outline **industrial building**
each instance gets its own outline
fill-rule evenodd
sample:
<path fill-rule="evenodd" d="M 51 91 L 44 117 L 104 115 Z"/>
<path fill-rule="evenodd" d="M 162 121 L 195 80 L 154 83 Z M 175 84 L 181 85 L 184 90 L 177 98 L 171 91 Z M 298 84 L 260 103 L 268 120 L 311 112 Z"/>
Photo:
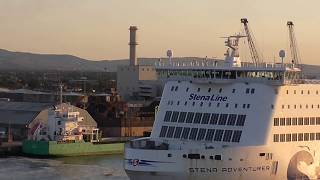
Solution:
<path fill-rule="evenodd" d="M 137 26 L 132 26 L 129 28 L 130 32 L 130 40 L 129 44 L 130 50 L 130 65 L 119 66 L 117 70 L 117 90 L 120 96 L 125 100 L 130 100 L 134 99 L 147 100 L 154 98 L 161 95 L 162 89 L 161 82 L 157 80 L 157 75 L 154 66 L 150 65 L 139 65 L 137 61 L 136 52 L 136 47 L 138 44 L 136 40 L 136 36 Z"/>
<path fill-rule="evenodd" d="M 6 102 L 2 101 L 1 103 L 0 101 L 0 128 L 1 134 L 0 141 L 8 141 L 8 139 L 15 141 L 24 140 L 27 136 L 27 125 L 43 110 L 53 105 L 49 103 L 43 103 L 21 102 L 11 102 L 6 101 Z"/>

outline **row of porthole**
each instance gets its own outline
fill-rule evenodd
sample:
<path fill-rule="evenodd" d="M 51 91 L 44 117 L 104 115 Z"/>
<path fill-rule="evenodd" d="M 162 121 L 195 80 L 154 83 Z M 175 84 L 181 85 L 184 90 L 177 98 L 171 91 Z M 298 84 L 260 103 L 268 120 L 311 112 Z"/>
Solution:
<path fill-rule="evenodd" d="M 251 105 L 249 104 L 242 104 L 242 108 L 245 109 L 249 109 Z M 174 101 L 170 100 L 167 103 L 167 105 L 172 105 L 170 106 L 174 105 Z M 231 106 L 230 105 L 229 103 L 225 103 L 225 107 L 227 108 Z M 201 107 L 203 107 L 204 103 L 205 102 L 200 102 L 199 105 Z M 208 107 L 212 107 L 212 103 L 210 101 L 208 104 Z M 217 107 L 222 107 L 220 106 L 221 104 L 221 103 L 217 103 L 216 106 Z M 238 103 L 234 104 L 234 108 L 238 108 L 238 104 L 236 104 Z M 195 106 L 196 104 L 197 103 L 193 101 L 192 104 L 192 106 Z M 188 101 L 185 101 L 184 104 L 186 106 L 188 105 Z M 178 100 L 176 105 L 179 106 L 180 104 L 180 100 L 179 102 Z"/>
<path fill-rule="evenodd" d="M 247 88 L 245 92 L 247 93 L 245 94 L 249 94 L 249 93 L 253 94 L 255 93 L 255 89 L 253 87 L 252 89 L 248 88 Z M 176 91 L 178 90 L 178 86 L 172 86 L 171 89 L 171 91 Z M 208 88 L 208 92 L 211 92 L 212 90 L 212 88 Z M 220 88 L 218 92 L 221 93 L 222 93 L 222 88 Z M 197 88 L 197 92 L 200 92 L 201 88 Z M 235 93 L 236 89 L 232 89 L 232 93 Z M 189 90 L 189 88 L 186 88 L 186 92 L 190 91 Z"/>
<path fill-rule="evenodd" d="M 297 90 L 293 90 L 293 94 L 297 94 Z M 318 89 L 317 91 L 316 89 L 315 94 L 318 95 L 319 93 Z M 300 90 L 302 91 L 299 93 L 304 94 L 304 90 Z M 286 94 L 289 94 L 289 90 L 286 90 Z M 309 89 L 307 92 L 307 94 L 311 94 Z"/>
<path fill-rule="evenodd" d="M 316 108 L 320 109 L 318 108 L 320 108 L 320 104 L 315 105 L 311 104 L 311 109 Z M 292 107 L 289 105 L 282 105 L 282 109 L 285 109 L 287 106 L 287 109 L 290 109 Z M 296 104 L 292 106 L 294 107 L 292 108 L 297 109 L 298 105 L 297 106 Z M 305 108 L 308 109 L 309 107 L 308 103 L 307 105 L 306 103 Z M 301 110 L 303 107 L 304 106 L 300 104 L 299 106 Z"/>

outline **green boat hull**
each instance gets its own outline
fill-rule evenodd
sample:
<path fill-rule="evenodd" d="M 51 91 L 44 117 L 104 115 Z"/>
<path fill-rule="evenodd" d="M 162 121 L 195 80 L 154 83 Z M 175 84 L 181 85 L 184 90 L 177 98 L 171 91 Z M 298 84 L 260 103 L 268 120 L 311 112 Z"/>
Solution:
<path fill-rule="evenodd" d="M 55 141 L 40 141 L 24 140 L 22 146 L 22 152 L 28 155 L 43 156 L 72 156 L 91 155 L 95 155 L 116 154 L 120 154 L 124 152 L 124 142 L 106 143 L 103 144 L 87 142 L 65 143 L 58 143 Z"/>

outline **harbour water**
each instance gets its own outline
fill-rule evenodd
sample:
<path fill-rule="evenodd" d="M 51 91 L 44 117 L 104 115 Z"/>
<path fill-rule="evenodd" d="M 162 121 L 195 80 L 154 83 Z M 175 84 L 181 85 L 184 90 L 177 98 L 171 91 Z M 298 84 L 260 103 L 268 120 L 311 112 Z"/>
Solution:
<path fill-rule="evenodd" d="M 123 155 L 107 155 L 105 156 L 93 156 L 71 157 L 48 159 L 31 158 L 23 157 L 14 157 L 0 158 L 0 174 L 1 180 L 33 180 L 37 179 L 54 180 L 65 180 L 69 179 L 78 180 L 87 180 L 91 179 L 98 180 L 104 180 L 108 179 L 115 180 L 129 180 L 125 173 L 123 169 Z"/>

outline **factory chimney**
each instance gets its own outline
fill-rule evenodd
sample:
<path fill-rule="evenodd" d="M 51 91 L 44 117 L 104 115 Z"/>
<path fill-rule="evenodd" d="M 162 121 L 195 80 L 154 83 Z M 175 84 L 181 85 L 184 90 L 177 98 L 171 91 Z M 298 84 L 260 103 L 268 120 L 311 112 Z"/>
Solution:
<path fill-rule="evenodd" d="M 136 41 L 136 31 L 138 30 L 136 26 L 130 26 L 129 31 L 130 29 L 130 40 L 129 44 L 130 48 L 130 66 L 134 66 L 137 65 L 136 50 L 136 45 L 138 45 L 138 43 Z"/>

